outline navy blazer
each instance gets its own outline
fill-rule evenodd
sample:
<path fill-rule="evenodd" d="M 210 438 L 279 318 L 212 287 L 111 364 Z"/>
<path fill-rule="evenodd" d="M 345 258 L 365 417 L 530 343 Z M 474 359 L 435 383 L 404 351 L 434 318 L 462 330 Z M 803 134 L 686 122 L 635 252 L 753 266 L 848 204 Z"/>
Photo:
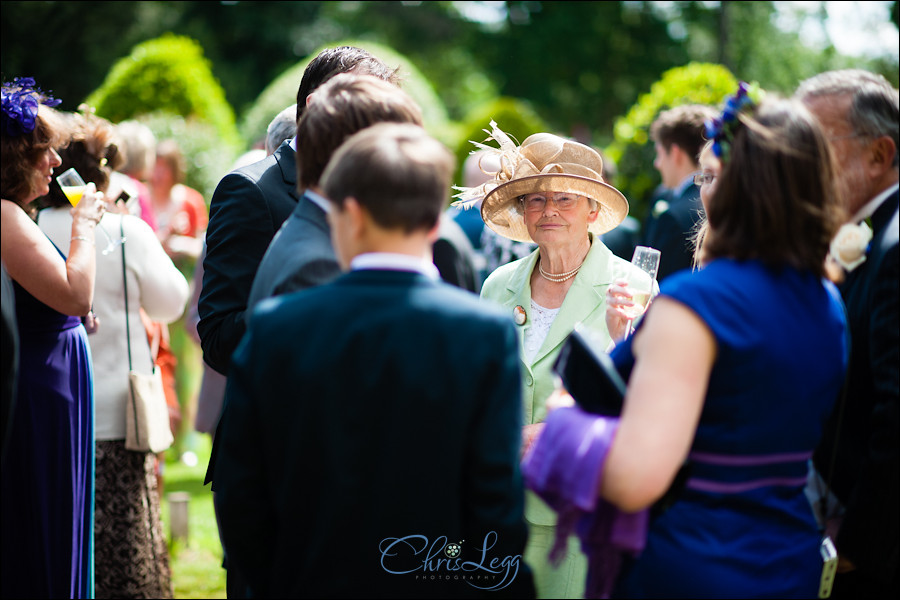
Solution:
<path fill-rule="evenodd" d="M 832 484 L 833 492 L 847 509 L 836 543 L 838 550 L 855 564 L 860 573 L 877 580 L 897 586 L 898 568 L 898 535 L 900 465 L 898 461 L 898 437 L 900 433 L 900 338 L 900 250 L 898 246 L 898 192 L 894 191 L 872 215 L 873 237 L 865 262 L 850 273 L 840 288 L 847 308 L 852 345 L 847 390 L 839 432 L 835 440 L 837 411 L 825 429 L 825 435 L 815 455 L 816 469 L 827 479 L 833 451 L 837 451 Z"/>
<path fill-rule="evenodd" d="M 228 380 L 215 480 L 221 529 L 229 564 L 247 578 L 254 597 L 375 597 L 534 596 L 530 572 L 521 558 L 527 536 L 523 513 L 523 485 L 519 468 L 521 405 L 516 331 L 509 316 L 461 289 L 410 272 L 365 270 L 346 273 L 330 284 L 262 301 L 253 312 L 246 335 L 234 355 Z"/>
<path fill-rule="evenodd" d="M 693 232 L 703 213 L 703 209 L 699 194 L 699 186 L 691 182 L 676 198 L 671 192 L 665 199 L 668 207 L 654 218 L 648 221 L 642 244 L 660 250 L 660 264 L 656 279 L 661 282 L 669 274 L 693 267 L 694 246 L 691 240 Z"/>
<path fill-rule="evenodd" d="M 228 173 L 219 183 L 210 204 L 210 217 L 206 235 L 207 253 L 203 263 L 203 286 L 198 303 L 199 322 L 197 326 L 205 362 L 218 372 L 227 375 L 230 359 L 245 330 L 244 315 L 251 286 L 261 260 L 273 238 L 298 201 L 295 153 L 286 140 L 271 157 Z"/>

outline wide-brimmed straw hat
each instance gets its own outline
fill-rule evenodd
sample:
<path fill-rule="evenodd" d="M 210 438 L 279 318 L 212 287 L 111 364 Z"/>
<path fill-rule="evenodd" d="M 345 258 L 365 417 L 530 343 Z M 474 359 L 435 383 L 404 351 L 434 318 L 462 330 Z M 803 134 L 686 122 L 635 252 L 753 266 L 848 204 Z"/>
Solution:
<path fill-rule="evenodd" d="M 518 198 L 526 194 L 542 192 L 572 193 L 592 199 L 600 205 L 597 219 L 587 227 L 589 231 L 597 235 L 610 231 L 622 222 L 629 212 L 628 202 L 622 193 L 605 182 L 602 177 L 603 163 L 601 155 L 591 147 L 548 133 L 540 133 L 529 136 L 517 147 L 510 137 L 498 128 L 495 122 L 491 121 L 488 141 L 492 139 L 499 143 L 499 149 L 481 143 L 471 142 L 480 150 L 498 154 L 500 159 L 500 169 L 493 174 L 493 179 L 475 188 L 455 188 L 460 191 L 453 205 L 469 208 L 482 199 L 481 214 L 485 224 L 501 236 L 518 241 L 533 242 L 526 227 Z"/>

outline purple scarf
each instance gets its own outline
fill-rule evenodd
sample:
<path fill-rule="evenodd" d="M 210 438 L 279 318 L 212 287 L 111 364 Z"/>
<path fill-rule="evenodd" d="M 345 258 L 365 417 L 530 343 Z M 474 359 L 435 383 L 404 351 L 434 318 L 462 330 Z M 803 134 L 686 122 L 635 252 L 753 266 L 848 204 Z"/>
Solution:
<path fill-rule="evenodd" d="M 544 429 L 531 450 L 522 460 L 522 469 L 526 485 L 559 514 L 555 542 L 550 554 L 550 563 L 557 564 L 564 554 L 568 537 L 574 531 L 581 541 L 582 549 L 588 557 L 588 571 L 585 598 L 609 598 L 625 553 L 636 557 L 642 550 L 646 540 L 649 513 L 646 509 L 635 513 L 624 513 L 598 496 L 604 462 L 618 426 L 619 419 L 589 414 L 577 407 L 567 407 L 552 411 L 546 420 Z"/>

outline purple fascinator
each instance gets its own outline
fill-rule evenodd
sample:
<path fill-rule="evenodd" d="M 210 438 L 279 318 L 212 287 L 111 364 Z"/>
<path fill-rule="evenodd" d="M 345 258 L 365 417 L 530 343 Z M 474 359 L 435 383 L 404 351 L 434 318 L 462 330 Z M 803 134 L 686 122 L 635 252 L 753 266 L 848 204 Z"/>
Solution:
<path fill-rule="evenodd" d="M 48 93 L 44 93 L 40 88 L 36 87 L 35 80 L 29 77 L 16 78 L 11 82 L 3 82 L 2 87 L 2 124 L 3 130 L 8 136 L 13 137 L 32 132 L 35 128 L 39 105 L 43 104 L 50 107 L 57 106 L 62 100 L 55 99 Z"/>

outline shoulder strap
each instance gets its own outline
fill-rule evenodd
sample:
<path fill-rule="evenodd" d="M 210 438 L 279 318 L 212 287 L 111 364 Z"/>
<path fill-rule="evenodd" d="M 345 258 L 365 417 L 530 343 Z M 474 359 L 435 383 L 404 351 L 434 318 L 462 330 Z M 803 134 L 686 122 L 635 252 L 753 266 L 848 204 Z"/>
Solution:
<path fill-rule="evenodd" d="M 128 303 L 127 278 L 126 268 L 125 247 L 125 241 L 123 227 L 123 220 L 120 216 L 120 236 L 122 240 L 121 248 L 122 258 L 123 287 L 124 291 L 126 330 L 126 336 L 128 352 L 129 371 L 133 370 L 130 343 L 130 329 Z"/>
<path fill-rule="evenodd" d="M 126 269 L 125 246 L 125 238 L 123 229 L 124 215 L 120 215 L 120 229 L 122 260 L 123 284 L 125 303 L 126 333 L 127 341 L 129 366 L 129 370 L 133 370 L 130 343 L 130 328 L 128 304 L 127 277 Z M 156 367 L 153 357 L 153 350 L 148 339 L 148 345 L 151 351 L 150 357 L 151 365 L 151 373 Z"/>

